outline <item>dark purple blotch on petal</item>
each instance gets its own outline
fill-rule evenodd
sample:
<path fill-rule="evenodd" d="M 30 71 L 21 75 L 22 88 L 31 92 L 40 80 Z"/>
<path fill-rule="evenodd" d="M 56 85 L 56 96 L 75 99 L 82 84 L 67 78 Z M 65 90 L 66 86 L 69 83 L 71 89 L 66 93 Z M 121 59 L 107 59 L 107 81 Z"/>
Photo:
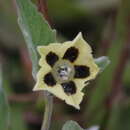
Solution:
<path fill-rule="evenodd" d="M 53 52 L 49 52 L 46 57 L 46 61 L 52 68 L 57 61 L 58 61 L 59 57 Z"/>
<path fill-rule="evenodd" d="M 48 86 L 52 86 L 56 85 L 56 82 L 51 72 L 47 73 L 44 77 L 44 81 Z"/>
<path fill-rule="evenodd" d="M 68 81 L 70 82 L 66 82 L 61 84 L 64 91 L 67 95 L 71 95 L 76 93 L 76 86 L 74 82 L 72 81 Z"/>
<path fill-rule="evenodd" d="M 78 49 L 74 47 L 69 47 L 71 48 L 68 48 L 63 57 L 63 59 L 66 59 L 70 61 L 70 62 L 74 62 L 77 58 L 79 54 L 79 53 Z"/>
<path fill-rule="evenodd" d="M 89 67 L 88 67 L 84 65 L 76 65 L 74 66 L 75 70 L 75 74 L 74 77 L 77 78 L 85 78 L 89 76 L 90 75 L 90 71 Z"/>

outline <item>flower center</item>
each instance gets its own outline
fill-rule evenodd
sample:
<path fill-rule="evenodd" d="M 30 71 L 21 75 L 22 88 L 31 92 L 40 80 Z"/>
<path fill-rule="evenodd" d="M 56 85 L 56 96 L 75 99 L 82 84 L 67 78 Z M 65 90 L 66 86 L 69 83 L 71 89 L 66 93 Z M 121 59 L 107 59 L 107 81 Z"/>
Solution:
<path fill-rule="evenodd" d="M 73 66 L 69 61 L 65 60 L 59 60 L 54 66 L 52 72 L 54 76 L 57 81 L 57 82 L 61 83 L 72 80 L 74 76 L 74 70 Z"/>
<path fill-rule="evenodd" d="M 61 78 L 63 79 L 61 80 L 68 80 L 71 70 L 72 72 L 71 68 L 66 65 L 63 65 L 58 68 L 58 73 L 60 77 Z"/>

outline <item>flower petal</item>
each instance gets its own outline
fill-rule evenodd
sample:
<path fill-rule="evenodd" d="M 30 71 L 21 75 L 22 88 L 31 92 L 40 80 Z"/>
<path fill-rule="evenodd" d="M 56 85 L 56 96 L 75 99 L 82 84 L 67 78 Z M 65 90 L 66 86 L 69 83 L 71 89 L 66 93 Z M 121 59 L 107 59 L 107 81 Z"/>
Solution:
<path fill-rule="evenodd" d="M 79 55 L 78 57 L 74 63 L 74 64 L 78 66 L 78 65 L 81 66 L 79 65 L 84 65 L 88 67 L 90 72 L 90 76 L 87 77 L 81 80 L 87 81 L 88 80 L 94 79 L 97 74 L 98 74 L 99 70 L 98 66 L 95 64 L 94 59 L 91 53 L 92 53 L 91 47 L 89 45 L 83 38 L 81 33 L 79 33 L 77 37 L 73 40 L 74 44 L 74 46 L 78 48 L 79 50 Z"/>
<path fill-rule="evenodd" d="M 67 100 L 66 98 L 66 103 L 71 105 L 78 109 L 80 109 L 80 106 L 79 106 L 83 99 L 84 93 L 83 94 L 82 90 L 85 86 L 84 82 L 82 82 L 84 81 L 80 79 L 76 79 L 72 82 L 74 82 L 76 86 L 76 93 L 70 96 L 68 96 Z"/>
<path fill-rule="evenodd" d="M 76 79 L 74 79 L 75 85 L 76 83 L 77 91 L 83 91 L 81 90 L 85 87 L 84 80 L 82 80 L 78 78 Z"/>
<path fill-rule="evenodd" d="M 51 71 L 51 67 L 49 65 L 45 64 L 43 65 L 45 66 L 41 68 L 37 74 L 36 78 L 37 76 L 37 80 L 36 84 L 33 89 L 34 91 L 37 90 L 42 90 L 47 86 L 48 86 L 44 81 L 44 79 L 45 75 L 49 73 Z"/>
<path fill-rule="evenodd" d="M 82 100 L 84 95 L 81 91 L 77 91 L 77 93 L 73 95 L 67 97 L 65 101 L 66 103 L 73 106 L 77 109 L 80 109 L 80 106 L 79 106 Z"/>

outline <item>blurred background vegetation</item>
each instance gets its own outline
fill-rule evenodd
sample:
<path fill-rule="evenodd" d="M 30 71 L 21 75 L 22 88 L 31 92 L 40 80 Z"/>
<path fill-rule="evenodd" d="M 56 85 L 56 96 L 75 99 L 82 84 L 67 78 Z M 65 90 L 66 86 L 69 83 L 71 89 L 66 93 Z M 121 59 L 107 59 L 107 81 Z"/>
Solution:
<path fill-rule="evenodd" d="M 60 130 L 65 122 L 66 121 L 71 119 L 76 121 L 84 128 L 88 128 L 95 125 L 100 127 L 100 130 L 130 130 L 130 1 L 128 0 L 63 0 L 47 0 L 48 9 L 41 11 L 45 4 L 43 0 L 43 5 L 39 5 L 39 0 L 31 0 L 45 16 L 53 28 L 57 29 L 57 38 L 59 41 L 72 40 L 76 36 L 78 32 L 82 32 L 84 37 L 92 47 L 95 58 L 104 55 L 110 57 L 111 63 L 104 72 L 100 74 L 96 80 L 91 82 L 84 90 L 85 95 L 81 107 L 80 111 L 76 110 L 72 107 L 67 105 L 62 101 L 56 98 L 54 100 L 54 107 L 52 119 L 51 130 Z M 1 0 L 0 3 L 0 130 L 40 130 L 44 111 L 44 100 L 41 96 L 41 92 L 32 92 L 32 89 L 35 83 L 32 77 L 31 62 L 29 58 L 27 49 L 24 40 L 17 23 L 16 5 L 14 0 Z M 46 14 L 48 10 L 48 16 Z"/>

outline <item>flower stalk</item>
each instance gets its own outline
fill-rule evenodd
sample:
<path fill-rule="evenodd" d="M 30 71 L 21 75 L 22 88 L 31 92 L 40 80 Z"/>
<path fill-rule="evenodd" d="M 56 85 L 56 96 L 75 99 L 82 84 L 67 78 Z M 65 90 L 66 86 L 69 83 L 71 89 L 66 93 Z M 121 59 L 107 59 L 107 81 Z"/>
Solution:
<path fill-rule="evenodd" d="M 49 92 L 45 91 L 44 90 L 44 95 L 45 105 L 46 105 L 43 119 L 42 126 L 41 125 L 41 130 L 49 130 L 50 126 L 51 120 L 53 109 L 53 97 Z"/>

